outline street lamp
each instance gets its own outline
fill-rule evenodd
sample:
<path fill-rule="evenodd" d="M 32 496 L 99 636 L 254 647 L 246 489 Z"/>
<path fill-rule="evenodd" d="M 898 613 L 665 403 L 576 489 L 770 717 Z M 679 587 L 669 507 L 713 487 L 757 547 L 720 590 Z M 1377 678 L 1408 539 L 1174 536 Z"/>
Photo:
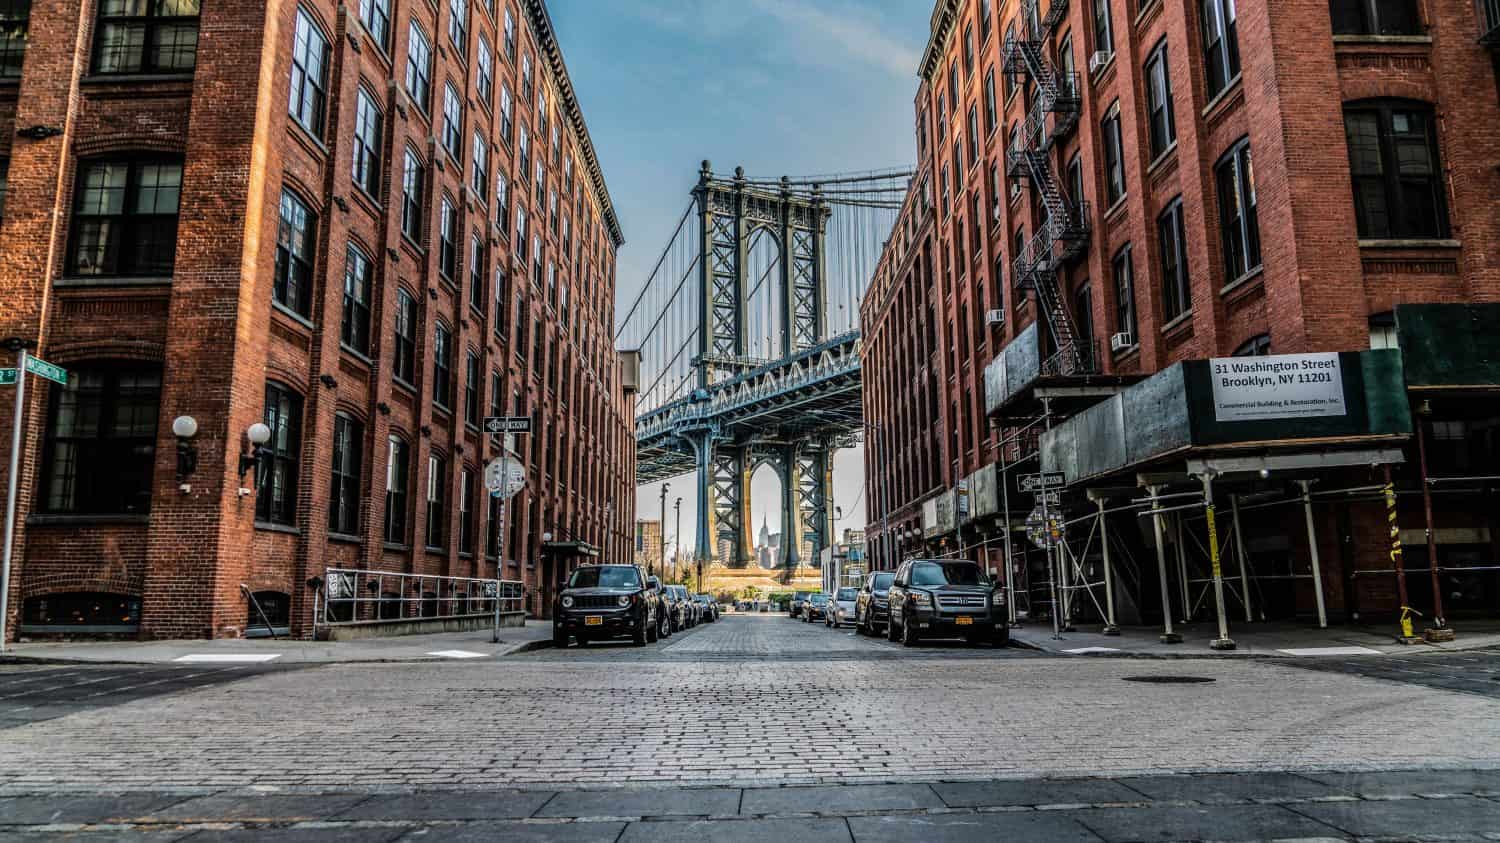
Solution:
<path fill-rule="evenodd" d="M 176 454 L 177 460 L 176 472 L 178 485 L 182 492 L 186 493 L 192 491 L 185 481 L 196 470 L 198 457 L 197 450 L 191 443 L 198 431 L 198 423 L 193 417 L 184 415 L 176 418 L 172 424 L 172 431 L 177 440 Z"/>
<path fill-rule="evenodd" d="M 680 564 L 680 522 L 682 498 L 678 496 L 674 504 L 675 518 L 674 539 L 674 568 Z"/>
<path fill-rule="evenodd" d="M 269 455 L 269 449 L 265 447 L 271 437 L 271 430 L 266 424 L 258 422 L 251 425 L 246 431 L 246 437 L 251 447 L 250 454 L 241 454 L 239 468 L 242 479 L 250 469 L 255 467 L 261 460 Z"/>
<path fill-rule="evenodd" d="M 660 566 L 663 576 L 666 572 L 664 532 L 665 518 L 666 498 L 670 488 L 669 484 L 663 483 L 661 487 L 659 533 L 662 539 L 660 543 Z"/>

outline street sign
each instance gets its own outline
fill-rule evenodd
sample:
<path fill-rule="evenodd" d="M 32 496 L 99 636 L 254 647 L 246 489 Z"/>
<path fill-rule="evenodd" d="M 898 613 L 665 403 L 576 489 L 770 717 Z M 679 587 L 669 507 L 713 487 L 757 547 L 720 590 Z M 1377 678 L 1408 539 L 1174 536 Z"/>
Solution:
<path fill-rule="evenodd" d="M 35 357 L 27 356 L 25 363 L 26 371 L 30 373 L 62 385 L 68 385 L 68 374 L 65 369 Z"/>
<path fill-rule="evenodd" d="M 1042 508 L 1039 506 L 1028 515 L 1026 522 L 1026 532 L 1029 539 L 1039 548 L 1048 549 L 1056 545 L 1063 535 L 1064 530 L 1059 513 L 1049 511 L 1044 518 Z"/>
<path fill-rule="evenodd" d="M 13 368 L 0 368 L 0 385 L 14 385 L 17 380 L 17 369 Z"/>
<path fill-rule="evenodd" d="M 1061 492 L 1058 490 L 1044 490 L 1034 493 L 1034 498 L 1039 506 L 1044 500 L 1049 507 L 1060 507 L 1061 503 Z"/>
<path fill-rule="evenodd" d="M 509 433 L 532 433 L 532 418 L 528 416 L 507 417 L 501 416 L 489 416 L 484 418 L 483 425 L 485 432 L 490 434 Z"/>
<path fill-rule="evenodd" d="M 1019 489 L 1024 492 L 1031 492 L 1046 488 L 1060 487 L 1066 484 L 1063 472 L 1047 472 L 1042 473 L 1023 475 L 1019 476 Z"/>
<path fill-rule="evenodd" d="M 496 459 L 490 461 L 486 466 L 484 474 L 485 486 L 493 497 L 511 498 L 524 487 L 526 478 L 525 468 L 519 461 L 507 459 Z"/>

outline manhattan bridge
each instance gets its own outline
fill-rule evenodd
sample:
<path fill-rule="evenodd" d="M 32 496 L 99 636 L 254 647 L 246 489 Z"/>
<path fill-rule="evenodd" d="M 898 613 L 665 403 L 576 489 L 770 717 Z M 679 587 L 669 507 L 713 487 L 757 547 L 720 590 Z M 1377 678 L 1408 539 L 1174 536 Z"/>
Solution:
<path fill-rule="evenodd" d="M 816 560 L 833 540 L 832 469 L 835 451 L 858 444 L 863 432 L 858 306 L 901 208 L 912 173 L 906 169 L 803 177 L 755 178 L 737 168 L 732 177 L 720 177 L 704 160 L 690 202 L 642 290 L 616 329 L 616 347 L 641 351 L 640 389 L 636 397 L 637 482 L 643 484 L 692 473 L 697 506 L 696 545 L 700 559 L 715 558 L 726 543 L 730 566 L 746 567 L 751 559 L 750 479 L 760 467 L 771 466 L 781 482 L 781 566 L 790 569 L 813 561 L 798 558 L 805 541 Z"/>

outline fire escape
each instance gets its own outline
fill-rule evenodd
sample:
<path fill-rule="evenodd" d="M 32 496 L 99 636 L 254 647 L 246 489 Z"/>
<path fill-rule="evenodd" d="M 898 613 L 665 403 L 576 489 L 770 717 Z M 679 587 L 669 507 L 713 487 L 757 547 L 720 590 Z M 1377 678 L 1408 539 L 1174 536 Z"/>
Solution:
<path fill-rule="evenodd" d="M 1090 231 L 1088 203 L 1066 195 L 1052 168 L 1051 149 L 1078 126 L 1081 104 L 1078 76 L 1051 67 L 1044 47 L 1067 12 L 1067 0 L 1051 0 L 1045 16 L 1038 18 L 1038 0 L 1023 0 L 1019 31 L 1008 34 L 1004 44 L 1003 69 L 1006 74 L 1022 74 L 1036 84 L 1036 93 L 1019 132 L 1014 133 L 1007 155 L 1007 176 L 1029 179 L 1043 208 L 1043 219 L 1033 237 L 1012 260 L 1019 289 L 1035 289 L 1038 303 L 1056 345 L 1055 354 L 1042 366 L 1045 375 L 1089 374 L 1097 371 L 1096 354 L 1082 343 L 1058 276 L 1059 269 L 1085 251 Z"/>

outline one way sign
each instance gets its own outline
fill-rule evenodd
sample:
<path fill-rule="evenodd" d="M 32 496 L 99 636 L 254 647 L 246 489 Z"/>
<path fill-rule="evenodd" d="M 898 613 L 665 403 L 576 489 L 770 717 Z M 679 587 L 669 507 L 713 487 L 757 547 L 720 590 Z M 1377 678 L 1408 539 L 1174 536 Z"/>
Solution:
<path fill-rule="evenodd" d="M 532 418 L 528 416 L 509 417 L 495 416 L 493 417 L 485 417 L 483 421 L 483 429 L 489 434 L 512 433 L 532 433 Z"/>

